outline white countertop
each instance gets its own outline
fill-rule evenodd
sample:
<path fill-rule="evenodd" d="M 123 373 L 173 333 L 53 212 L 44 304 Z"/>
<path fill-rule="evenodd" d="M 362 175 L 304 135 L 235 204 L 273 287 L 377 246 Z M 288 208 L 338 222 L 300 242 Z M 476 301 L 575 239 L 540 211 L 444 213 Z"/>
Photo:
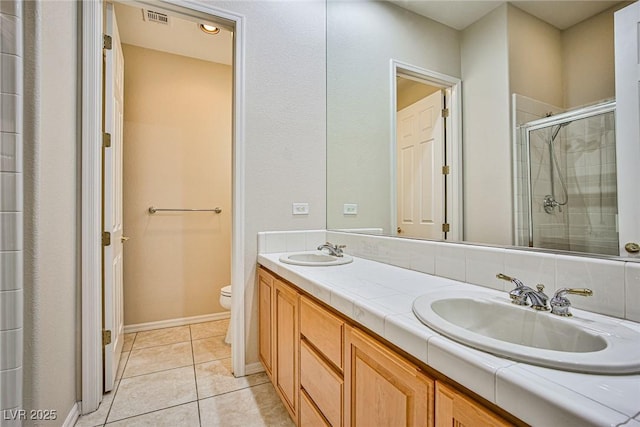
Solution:
<path fill-rule="evenodd" d="M 512 361 L 456 343 L 423 325 L 412 313 L 412 300 L 428 291 L 442 287 L 449 287 L 478 289 L 477 286 L 355 257 L 353 263 L 328 267 L 288 265 L 279 261 L 280 253 L 270 253 L 257 256 L 260 264 L 389 341 L 430 366 L 529 424 L 536 426 L 617 426 L 640 427 L 640 375 L 625 375 L 621 376 L 581 374 L 540 367 Z M 640 324 L 619 319 L 608 318 L 636 330 L 640 331 Z M 576 316 L 601 316 L 573 309 Z"/>

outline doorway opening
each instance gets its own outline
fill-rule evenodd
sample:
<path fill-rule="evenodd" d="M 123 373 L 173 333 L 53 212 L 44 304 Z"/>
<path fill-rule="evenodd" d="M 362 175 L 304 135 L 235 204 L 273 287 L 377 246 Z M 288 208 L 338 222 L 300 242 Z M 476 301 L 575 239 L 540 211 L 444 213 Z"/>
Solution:
<path fill-rule="evenodd" d="M 461 104 L 459 79 L 392 60 L 391 65 L 391 112 L 392 133 L 391 137 L 392 203 L 392 229 L 395 235 L 404 237 L 443 240 L 459 240 L 462 235 L 461 148 Z"/>
<path fill-rule="evenodd" d="M 227 288 L 233 284 L 232 307 L 232 368 L 236 376 L 244 376 L 244 312 L 243 295 L 244 272 L 240 264 L 243 254 L 243 107 L 243 17 L 207 5 L 194 10 L 168 2 L 162 3 L 102 3 L 83 6 L 83 190 L 82 413 L 96 410 L 104 392 L 113 386 L 125 333 L 229 318 Z M 119 36 L 108 34 L 119 26 L 122 43 L 121 64 L 113 60 Z M 115 72 L 111 78 L 105 68 L 105 87 L 98 63 L 108 64 L 110 55 Z M 110 239 L 95 239 L 95 229 L 99 227 Z M 121 101 L 109 90 L 124 87 Z M 91 148 L 96 141 L 103 141 L 98 150 Z M 196 37 L 206 41 L 199 50 Z M 211 41 L 225 39 L 224 47 Z M 106 279 L 103 291 L 100 285 L 102 274 Z M 113 248 L 101 256 L 103 246 Z M 92 49 L 100 42 L 99 54 Z M 104 166 L 95 173 L 95 164 Z"/>

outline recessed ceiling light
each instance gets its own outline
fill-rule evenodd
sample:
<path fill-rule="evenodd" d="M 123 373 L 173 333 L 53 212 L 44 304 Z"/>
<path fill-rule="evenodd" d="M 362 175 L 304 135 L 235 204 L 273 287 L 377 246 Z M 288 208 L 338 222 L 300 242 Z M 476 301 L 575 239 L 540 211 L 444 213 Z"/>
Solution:
<path fill-rule="evenodd" d="M 217 27 L 212 25 L 206 24 L 200 24 L 200 29 L 204 32 L 208 34 L 217 34 L 220 32 L 220 28 Z"/>

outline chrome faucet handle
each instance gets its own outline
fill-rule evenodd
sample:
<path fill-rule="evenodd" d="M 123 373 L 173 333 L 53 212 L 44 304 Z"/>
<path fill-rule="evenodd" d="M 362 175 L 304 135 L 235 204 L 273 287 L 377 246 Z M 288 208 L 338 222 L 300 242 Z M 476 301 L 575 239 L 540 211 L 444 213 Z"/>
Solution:
<path fill-rule="evenodd" d="M 502 273 L 497 273 L 496 278 L 503 280 L 512 282 L 516 287 L 509 292 L 509 295 L 513 304 L 520 305 L 528 305 L 526 292 L 525 294 L 524 290 L 530 289 L 522 282 L 518 279 L 514 277 L 508 276 Z"/>
<path fill-rule="evenodd" d="M 589 289 L 583 288 L 560 288 L 554 295 L 550 302 L 551 308 L 551 313 L 554 314 L 565 317 L 571 317 L 572 313 L 570 311 L 571 301 L 564 295 L 569 294 L 585 296 L 593 296 L 593 291 Z"/>

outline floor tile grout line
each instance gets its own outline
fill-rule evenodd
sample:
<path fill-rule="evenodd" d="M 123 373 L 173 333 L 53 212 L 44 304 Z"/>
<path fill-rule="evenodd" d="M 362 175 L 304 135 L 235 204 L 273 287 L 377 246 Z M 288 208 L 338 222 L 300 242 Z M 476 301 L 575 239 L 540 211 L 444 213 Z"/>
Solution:
<path fill-rule="evenodd" d="M 192 362 L 195 386 L 196 390 L 196 400 L 198 419 L 199 427 L 202 427 L 202 423 L 200 409 L 198 384 L 198 380 L 195 363 L 195 351 L 193 347 L 193 336 L 192 332 L 191 325 L 189 325 L 190 340 L 192 357 Z"/>
<path fill-rule="evenodd" d="M 266 381 L 263 382 L 245 386 L 237 389 L 227 391 L 197 399 L 200 400 L 205 400 L 213 398 L 244 390 L 269 383 L 269 381 L 267 377 Z"/>
<path fill-rule="evenodd" d="M 124 365 L 122 370 L 122 374 L 116 385 L 115 390 L 113 390 L 113 397 L 110 402 L 109 407 L 106 414 L 103 426 L 106 426 L 108 419 L 114 403 L 115 399 L 123 378 L 122 377 L 124 374 L 130 355 L 131 357 L 131 352 L 130 350 L 124 362 Z M 133 346 L 134 343 L 137 336 L 137 332 L 131 345 Z"/>
<path fill-rule="evenodd" d="M 127 377 L 122 377 L 121 380 L 127 380 L 135 378 L 138 378 L 146 375 L 150 375 L 159 373 L 166 372 L 173 370 L 187 368 L 191 366 L 192 366 L 191 362 L 190 364 L 187 364 L 179 366 L 172 367 L 142 374 L 134 375 Z"/>
<path fill-rule="evenodd" d="M 142 413 L 129 416 L 121 419 L 115 420 L 109 423 L 105 423 L 104 427 L 108 427 L 111 423 L 112 424 L 116 422 L 119 422 L 137 417 L 147 415 L 165 410 L 170 409 L 197 402 L 197 398 L 196 400 L 192 400 L 185 402 L 157 409 Z"/>

